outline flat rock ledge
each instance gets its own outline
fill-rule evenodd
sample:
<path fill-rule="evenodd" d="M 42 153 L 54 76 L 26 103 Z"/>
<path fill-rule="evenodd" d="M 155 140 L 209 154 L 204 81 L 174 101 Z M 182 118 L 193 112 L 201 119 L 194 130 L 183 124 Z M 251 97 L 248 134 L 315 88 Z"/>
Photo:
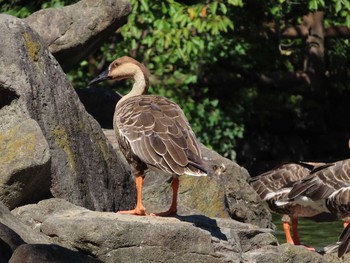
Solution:
<path fill-rule="evenodd" d="M 111 212 L 98 212 L 74 205 L 62 199 L 53 198 L 44 200 L 36 204 L 27 205 L 15 209 L 10 212 L 4 205 L 0 206 L 0 250 L 5 252 L 3 243 L 7 243 L 9 261 L 0 261 L 1 262 L 89 262 L 205 262 L 211 263 L 234 262 L 347 262 L 331 257 L 325 258 L 302 247 L 292 246 L 286 244 L 279 246 L 272 230 L 261 228 L 251 224 L 246 224 L 230 219 L 211 218 L 201 215 L 196 215 L 169 217 L 142 217 L 116 214 Z M 12 238 L 5 239 L 4 236 L 9 236 L 10 230 Z"/>

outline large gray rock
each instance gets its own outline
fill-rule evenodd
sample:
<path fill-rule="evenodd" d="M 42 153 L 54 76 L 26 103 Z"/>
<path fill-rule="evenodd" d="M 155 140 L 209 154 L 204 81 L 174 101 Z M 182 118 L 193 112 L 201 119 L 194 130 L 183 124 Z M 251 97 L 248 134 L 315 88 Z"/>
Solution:
<path fill-rule="evenodd" d="M 50 148 L 51 162 L 51 193 L 56 197 L 64 198 L 74 203 L 91 209 L 109 211 L 121 209 L 134 205 L 134 185 L 130 176 L 104 135 L 99 125 L 86 111 L 58 63 L 42 42 L 41 38 L 22 20 L 6 15 L 0 15 L 0 31 L 2 36 L 0 40 L 0 130 L 7 130 L 15 124 L 33 118 L 38 124 Z"/>
<path fill-rule="evenodd" d="M 102 261 L 92 258 L 79 252 L 70 250 L 61 246 L 50 244 L 51 245 L 43 244 L 23 244 L 17 248 L 10 258 L 9 263 L 58 263 L 102 263 Z"/>
<path fill-rule="evenodd" d="M 52 242 L 71 250 L 75 248 L 103 262 L 121 262 L 125 263 L 134 262 L 215 262 L 274 263 L 290 263 L 294 262 L 303 263 L 342 263 L 349 262 L 350 255 L 346 255 L 343 259 L 339 259 L 333 254 L 322 256 L 315 252 L 308 251 L 305 247 L 286 244 L 278 245 L 271 229 L 261 228 L 251 224 L 242 223 L 231 219 L 211 218 L 201 215 L 185 215 L 173 217 L 132 216 L 106 212 L 97 212 L 78 207 L 62 199 L 48 199 L 35 204 L 17 208 L 11 212 L 23 222 L 36 231 L 47 236 Z M 32 253 L 43 253 L 45 247 L 32 246 Z M 61 259 L 62 255 L 53 253 L 54 259 Z M 73 254 L 68 252 L 67 256 Z"/>
<path fill-rule="evenodd" d="M 262 229 L 250 224 L 245 224 L 229 219 L 212 219 L 205 216 L 179 216 L 174 218 L 150 217 L 142 217 L 110 213 L 96 212 L 75 206 L 61 199 L 48 199 L 40 202 L 36 205 L 29 205 L 17 208 L 12 212 L 19 218 L 33 227 L 40 228 L 40 232 L 50 237 L 55 243 L 59 243 L 68 248 L 74 247 L 91 255 L 104 262 L 213 262 L 241 262 L 245 253 L 267 245 L 276 245 L 277 242 L 270 229 Z M 33 222 L 41 222 L 39 225 Z"/>
<path fill-rule="evenodd" d="M 0 212 L 1 236 L 1 240 L 5 242 L 11 249 L 11 250 L 15 250 L 16 247 L 24 243 L 35 243 L 48 244 L 50 243 L 49 238 L 38 231 L 34 231 L 34 230 L 39 222 L 32 222 L 33 224 L 31 228 L 28 224 L 22 222 L 12 214 L 6 206 L 0 202 Z"/>
<path fill-rule="evenodd" d="M 131 3 L 127 0 L 81 0 L 75 4 L 59 8 L 51 8 L 40 10 L 27 17 L 26 20 L 30 27 L 39 33 L 45 44 L 61 65 L 64 70 L 67 71 L 95 50 L 123 24 L 131 10 Z"/>
<path fill-rule="evenodd" d="M 0 249 L 1 253 L 0 262 L 3 263 L 8 262 L 8 261 L 13 253 L 17 247 L 25 243 L 21 237 L 14 231 L 12 229 L 1 223 L 0 224 Z"/>
<path fill-rule="evenodd" d="M 61 263 L 72 262 L 77 263 L 81 262 L 96 263 L 101 262 L 73 249 L 70 249 L 60 246 L 48 237 L 40 232 L 40 228 L 38 226 L 42 223 L 39 221 L 33 221 L 32 217 L 30 222 L 23 223 L 11 213 L 7 207 L 0 202 L 0 262 L 5 263 L 9 262 L 14 263 L 45 263 L 49 262 L 56 263 L 60 262 Z"/>
<path fill-rule="evenodd" d="M 37 122 L 32 119 L 28 119 L 21 122 L 13 123 L 3 130 L 0 123 L 0 200 L 11 209 L 31 202 L 37 202 L 50 194 L 50 181 L 51 157 L 49 151 L 49 146 Z M 3 107 L 0 111 L 3 114 L 9 107 Z"/>

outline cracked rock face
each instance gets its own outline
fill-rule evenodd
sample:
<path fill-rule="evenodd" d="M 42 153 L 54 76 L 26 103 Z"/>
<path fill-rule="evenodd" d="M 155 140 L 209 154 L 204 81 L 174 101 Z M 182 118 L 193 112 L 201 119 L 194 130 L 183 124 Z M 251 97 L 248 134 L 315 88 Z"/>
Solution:
<path fill-rule="evenodd" d="M 331 255 L 322 256 L 317 253 L 309 251 L 304 246 L 295 246 L 287 244 L 278 245 L 271 229 L 261 228 L 254 225 L 242 223 L 231 219 L 212 218 L 202 215 L 191 215 L 171 217 L 134 216 L 105 212 L 98 212 L 79 207 L 60 199 L 53 199 L 43 200 L 37 204 L 23 206 L 12 211 L 13 215 L 19 220 L 31 228 L 33 232 L 47 237 L 55 246 L 46 246 L 46 251 L 42 248 L 32 248 L 40 257 L 40 252 L 46 255 L 50 250 L 57 259 L 71 257 L 72 253 L 79 258 L 83 256 L 73 252 L 77 249 L 92 257 L 97 262 L 113 263 L 118 262 L 174 262 L 235 263 L 239 262 L 250 263 L 256 262 L 263 263 L 279 262 L 318 263 L 346 263 L 349 258 L 348 254 L 342 261 Z M 63 247 L 62 254 L 57 257 L 56 246 Z M 15 250 L 13 257 L 17 255 Z"/>
<path fill-rule="evenodd" d="M 15 215 L 30 226 L 35 227 L 43 234 L 49 237 L 54 243 L 59 244 L 71 249 L 76 248 L 104 262 L 208 262 L 213 263 L 230 262 L 239 262 L 243 260 L 244 254 L 264 245 L 276 245 L 276 240 L 270 229 L 261 229 L 253 225 L 245 224 L 229 219 L 220 219 L 197 215 L 170 217 L 165 218 L 159 217 L 143 217 L 91 211 L 71 204 L 63 200 L 57 199 L 49 199 L 40 202 L 36 205 L 29 205 L 18 208 L 13 211 Z M 264 242 L 258 242 L 251 237 L 261 236 Z M 248 233 L 245 239 L 240 239 L 244 232 Z M 39 226 L 29 222 L 41 222 Z M 244 244 L 240 241 L 244 240 Z"/>
<path fill-rule="evenodd" d="M 81 0 L 75 4 L 59 8 L 50 8 L 37 11 L 25 19 L 32 29 L 38 32 L 45 44 L 58 61 L 64 70 L 67 71 L 73 67 L 88 55 L 92 53 L 111 35 L 126 21 L 126 17 L 131 11 L 131 5 L 129 1 L 125 0 Z"/>
<path fill-rule="evenodd" d="M 3 140 L 0 140 L 0 168 L 0 197 L 10 208 L 26 203 L 37 201 L 49 192 L 56 197 L 64 198 L 78 205 L 96 210 L 113 211 L 134 205 L 134 185 L 130 176 L 104 135 L 99 125 L 85 110 L 72 86 L 68 81 L 59 64 L 46 48 L 38 34 L 31 29 L 25 21 L 6 15 L 0 15 L 0 31 L 2 35 L 0 42 L 0 129 Z"/>
<path fill-rule="evenodd" d="M 0 129 L 0 200 L 11 209 L 21 205 L 33 202 L 37 202 L 46 197 L 50 196 L 50 179 L 51 157 L 49 150 L 49 146 L 37 122 L 31 118 L 12 125 L 5 129 Z"/>

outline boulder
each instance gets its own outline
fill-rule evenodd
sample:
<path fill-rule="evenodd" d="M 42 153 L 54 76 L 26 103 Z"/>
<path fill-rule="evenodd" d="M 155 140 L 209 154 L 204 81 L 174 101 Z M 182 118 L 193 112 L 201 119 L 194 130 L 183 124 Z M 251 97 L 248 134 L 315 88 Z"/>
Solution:
<path fill-rule="evenodd" d="M 95 259 L 76 251 L 73 251 L 58 245 L 48 244 L 23 244 L 17 248 L 11 257 L 8 263 L 48 263 L 46 262 L 55 263 L 65 263 L 69 262 L 80 263 L 102 263 L 102 261 Z"/>
<path fill-rule="evenodd" d="M 11 260 L 21 253 L 29 257 L 36 257 L 39 261 L 27 261 L 31 262 L 45 262 L 38 259 L 51 255 L 52 262 L 70 262 L 62 260 L 78 254 L 72 252 L 76 249 L 90 256 L 89 260 L 98 260 L 95 262 L 197 262 L 248 262 L 270 263 L 275 262 L 281 263 L 296 262 L 301 263 L 312 262 L 331 263 L 335 262 L 342 263 L 348 262 L 350 255 L 346 255 L 343 259 L 339 259 L 333 254 L 323 256 L 315 252 L 311 252 L 302 246 L 295 246 L 287 244 L 279 245 L 273 234 L 273 230 L 266 228 L 260 228 L 255 225 L 243 223 L 231 219 L 219 218 L 212 218 L 202 215 L 184 215 L 173 217 L 132 216 L 113 213 L 92 211 L 72 204 L 62 199 L 52 198 L 33 204 L 20 207 L 12 211 L 13 215 L 32 229 L 27 231 L 37 232 L 47 237 L 55 246 L 49 245 L 19 246 L 12 256 Z M 65 256 L 57 252 L 65 252 Z M 83 262 L 78 260 L 73 262 Z"/>
<path fill-rule="evenodd" d="M 1 130 L 7 130 L 28 119 L 32 119 L 36 121 L 49 146 L 49 152 L 51 156 L 51 185 L 50 190 L 53 196 L 63 198 L 77 204 L 94 210 L 113 211 L 134 205 L 134 194 L 135 188 L 130 176 L 103 133 L 100 126 L 86 111 L 58 63 L 48 50 L 37 33 L 32 30 L 25 21 L 8 15 L 0 14 L 0 31 L 2 35 L 0 42 L 0 124 Z M 5 184 L 0 184 L 2 189 Z M 32 196 L 26 196 L 30 200 Z"/>
<path fill-rule="evenodd" d="M 49 199 L 40 202 L 36 205 L 28 205 L 17 208 L 12 213 L 34 228 L 33 222 L 40 222 L 39 231 L 51 238 L 51 240 L 68 248 L 74 247 L 104 262 L 219 262 L 240 262 L 246 253 L 266 245 L 276 245 L 277 241 L 270 229 L 262 229 L 250 224 L 245 224 L 229 219 L 210 218 L 205 216 L 194 215 L 171 217 L 142 217 L 103 212 L 96 212 L 75 206 L 61 199 Z M 261 235 L 260 241 L 253 239 Z M 240 240 L 244 240 L 243 244 Z"/>
<path fill-rule="evenodd" d="M 5 205 L 0 202 L 0 236 L 3 243 L 13 252 L 19 245 L 26 243 L 35 243 L 48 244 L 50 243 L 49 238 L 38 231 L 32 230 L 37 228 L 37 222 L 31 221 L 32 225 L 30 226 L 16 218 Z"/>
<path fill-rule="evenodd" d="M 19 246 L 25 243 L 24 242 L 22 238 L 15 232 L 12 229 L 1 223 L 0 224 L 0 248 L 1 254 L 0 263 L 8 262 L 12 254 L 18 246 Z"/>
<path fill-rule="evenodd" d="M 44 43 L 55 57 L 66 72 L 102 45 L 102 43 L 116 31 L 126 20 L 127 15 L 131 12 L 131 3 L 127 0 L 82 0 L 74 4 L 60 8 L 50 8 L 37 11 L 25 19 L 32 29 L 38 32 Z"/>
<path fill-rule="evenodd" d="M 9 262 L 16 263 L 42 263 L 50 262 L 54 263 L 73 262 L 81 262 L 96 263 L 101 262 L 73 249 L 69 249 L 56 244 L 48 237 L 40 232 L 40 228 L 38 226 L 42 223 L 39 221 L 33 221 L 33 218 L 29 218 L 29 222 L 22 222 L 12 214 L 6 206 L 0 202 L 0 262 L 5 263 Z"/>
<path fill-rule="evenodd" d="M 36 202 L 50 195 L 50 180 L 51 158 L 49 150 L 49 146 L 37 122 L 31 118 L 20 122 L 4 125 L 6 122 L 0 123 L 0 200 L 11 209 L 21 205 Z M 11 109 L 11 107 L 3 107 L 0 111 L 3 113 Z M 3 124 L 6 128 L 2 129 Z"/>

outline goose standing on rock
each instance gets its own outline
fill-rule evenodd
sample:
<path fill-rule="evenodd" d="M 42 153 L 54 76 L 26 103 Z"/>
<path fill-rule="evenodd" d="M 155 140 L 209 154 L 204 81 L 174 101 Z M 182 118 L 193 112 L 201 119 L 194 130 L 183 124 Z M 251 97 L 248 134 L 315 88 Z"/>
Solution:
<path fill-rule="evenodd" d="M 185 174 L 195 176 L 207 176 L 207 167 L 202 158 L 198 143 L 194 134 L 183 112 L 179 106 L 165 97 L 153 95 L 147 95 L 148 85 L 148 72 L 145 66 L 132 58 L 124 56 L 117 59 L 112 62 L 107 70 L 91 81 L 89 85 L 106 80 L 112 80 L 133 79 L 134 83 L 130 92 L 119 100 L 116 106 L 113 122 L 115 132 L 120 148 L 131 167 L 131 172 L 136 178 L 137 201 L 135 209 L 124 211 L 119 211 L 119 213 L 138 215 L 146 215 L 146 210 L 142 203 L 142 189 L 145 172 L 148 168 L 154 168 L 168 173 L 173 175 L 172 184 L 173 196 L 170 208 L 165 212 L 151 215 L 165 216 L 177 213 L 177 196 L 179 184 L 178 176 Z"/>
<path fill-rule="evenodd" d="M 292 162 L 290 163 L 285 163 L 258 176 L 252 178 L 250 182 L 255 191 L 257 192 L 261 199 L 267 203 L 272 212 L 283 215 L 282 217 L 283 227 L 287 243 L 296 245 L 300 245 L 300 242 L 297 229 L 298 223 L 298 218 L 303 217 L 311 218 L 316 216 L 323 212 L 315 209 L 310 206 L 305 206 L 286 201 L 288 199 L 288 195 L 294 184 L 303 178 L 307 177 L 311 171 L 325 165 L 324 163 L 298 162 Z M 292 226 L 293 237 L 290 232 L 290 223 Z M 324 217 L 329 215 L 321 215 Z M 317 220 L 321 220 L 318 217 Z"/>

